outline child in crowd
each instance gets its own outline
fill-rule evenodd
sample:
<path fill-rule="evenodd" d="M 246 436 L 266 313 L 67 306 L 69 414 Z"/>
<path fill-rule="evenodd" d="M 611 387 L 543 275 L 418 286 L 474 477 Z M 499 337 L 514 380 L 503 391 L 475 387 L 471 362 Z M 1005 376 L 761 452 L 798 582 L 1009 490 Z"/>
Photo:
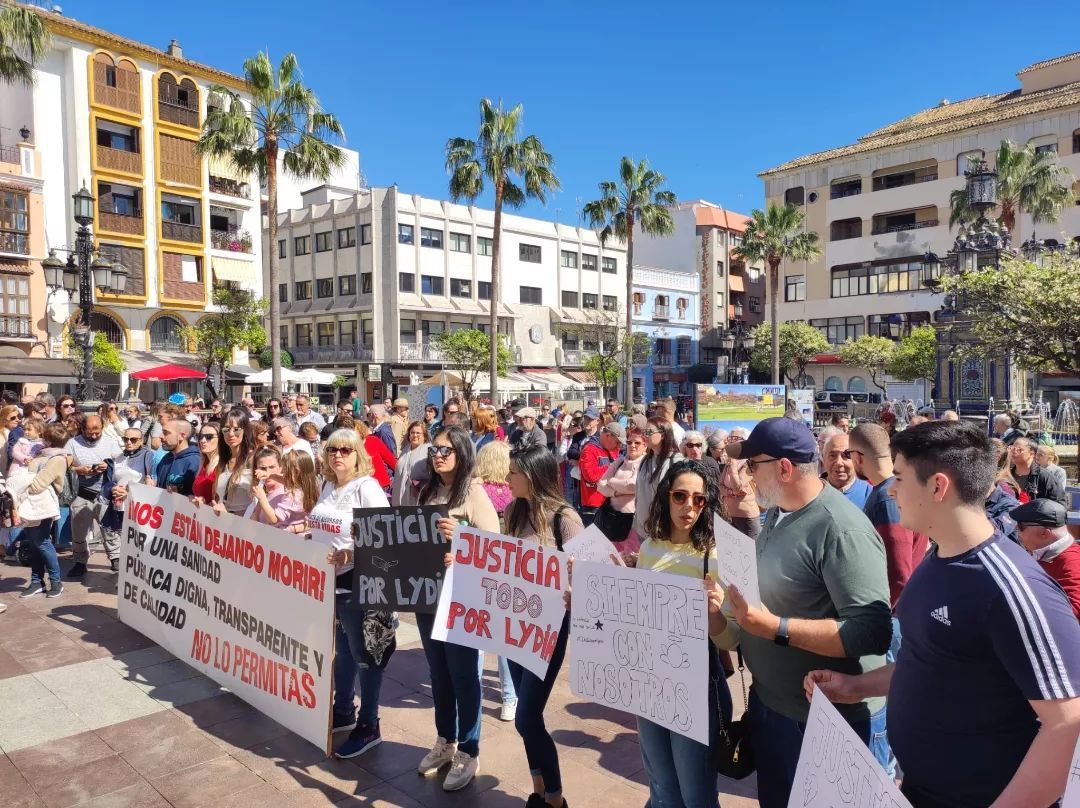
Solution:
<path fill-rule="evenodd" d="M 42 434 L 44 427 L 44 420 L 37 416 L 33 416 L 26 419 L 23 424 L 24 432 L 13 448 L 11 458 L 12 464 L 17 464 L 26 467 L 33 458 L 37 457 L 43 446 Z"/>
<path fill-rule="evenodd" d="M 296 533 L 304 533 L 306 514 L 314 505 L 317 499 L 314 470 L 304 475 L 300 468 L 301 456 L 311 465 L 311 459 L 304 453 L 290 453 L 283 457 L 276 446 L 268 445 L 260 448 L 254 453 L 252 500 L 244 516 L 250 519 Z"/>

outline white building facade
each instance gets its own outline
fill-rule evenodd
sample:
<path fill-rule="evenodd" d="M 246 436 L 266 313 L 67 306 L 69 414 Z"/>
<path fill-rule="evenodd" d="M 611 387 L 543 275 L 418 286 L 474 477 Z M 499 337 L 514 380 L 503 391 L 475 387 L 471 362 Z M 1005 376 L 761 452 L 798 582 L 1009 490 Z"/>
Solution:
<path fill-rule="evenodd" d="M 634 398 L 643 402 L 669 397 L 686 397 L 692 395 L 692 382 L 688 377 L 688 369 L 699 361 L 700 314 L 699 307 L 699 277 L 695 271 L 678 271 L 635 265 L 633 272 L 632 329 L 649 337 L 648 361 L 634 367 Z"/>

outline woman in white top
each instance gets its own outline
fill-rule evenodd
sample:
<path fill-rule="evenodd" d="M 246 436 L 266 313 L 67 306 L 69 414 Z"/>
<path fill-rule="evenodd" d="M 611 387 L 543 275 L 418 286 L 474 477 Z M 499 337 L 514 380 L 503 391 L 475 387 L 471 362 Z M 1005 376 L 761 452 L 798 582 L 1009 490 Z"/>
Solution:
<path fill-rule="evenodd" d="M 255 443 L 248 414 L 242 408 L 234 408 L 228 412 L 221 428 L 222 439 L 230 451 L 229 459 L 220 469 L 215 481 L 214 508 L 216 512 L 226 511 L 232 514 L 243 515 L 252 501 L 252 457 L 255 447 Z"/>
<path fill-rule="evenodd" d="M 319 500 L 308 517 L 312 540 L 329 543 L 335 549 L 331 556 L 337 568 L 337 602 L 334 711 L 333 732 L 351 730 L 348 740 L 334 753 L 339 757 L 355 757 L 381 743 L 378 715 L 378 705 L 384 669 L 396 647 L 396 617 L 392 612 L 361 609 L 353 603 L 351 594 L 353 549 L 351 530 L 354 508 L 389 507 L 388 498 L 372 475 L 372 463 L 354 430 L 340 429 L 333 432 L 323 446 L 323 466 L 326 477 Z M 354 709 L 354 682 L 359 674 L 360 708 L 358 717 Z"/>

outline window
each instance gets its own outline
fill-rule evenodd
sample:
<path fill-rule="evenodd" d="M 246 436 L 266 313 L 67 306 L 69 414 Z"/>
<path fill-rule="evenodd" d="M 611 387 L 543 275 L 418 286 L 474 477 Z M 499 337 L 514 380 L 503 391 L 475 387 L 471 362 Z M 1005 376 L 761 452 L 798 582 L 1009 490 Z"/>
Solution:
<path fill-rule="evenodd" d="M 536 263 L 541 263 L 541 247 L 538 245 L 533 245 L 522 243 L 519 246 L 519 260 L 523 262 Z"/>
<path fill-rule="evenodd" d="M 416 344 L 416 320 L 413 318 L 401 318 L 399 321 L 399 339 L 401 343 L 408 344 Z"/>
<path fill-rule="evenodd" d="M 957 177 L 963 177 L 967 171 L 971 170 L 972 164 L 976 161 L 984 160 L 985 154 L 982 150 L 974 150 L 962 153 L 957 158 Z"/>
<path fill-rule="evenodd" d="M 432 336 L 445 332 L 446 328 L 445 322 L 439 321 L 423 320 L 421 324 L 421 330 L 423 342 L 428 343 Z"/>
<path fill-rule="evenodd" d="M 583 253 L 581 257 L 582 265 L 582 269 L 592 271 L 597 271 L 597 256 Z"/>
<path fill-rule="evenodd" d="M 575 252 L 563 250 L 561 253 L 561 266 L 564 268 L 578 268 L 579 262 L 577 253 Z"/>
<path fill-rule="evenodd" d="M 479 236 L 477 238 L 477 254 L 483 256 L 491 256 L 493 253 L 493 240 L 487 237 Z"/>
<path fill-rule="evenodd" d="M 311 298 L 312 286 L 312 281 L 299 281 L 295 283 L 295 300 L 299 301 L 310 300 Z"/>
<path fill-rule="evenodd" d="M 862 218 L 850 218 L 852 219 L 839 220 L 832 222 L 830 228 L 831 241 L 844 240 L 854 238 L 858 238 L 862 236 Z"/>
<path fill-rule="evenodd" d="M 0 250 L 26 255 L 30 254 L 29 237 L 28 194 L 5 190 L 0 190 Z"/>
<path fill-rule="evenodd" d="M 824 389 L 828 391 L 843 391 L 844 387 L 842 379 L 837 376 L 830 376 L 825 381 Z"/>
<path fill-rule="evenodd" d="M 742 245 L 743 241 L 743 236 L 733 233 L 732 232 L 730 239 L 730 247 L 735 248 Z"/>
<path fill-rule="evenodd" d="M 339 344 L 345 346 L 356 345 L 356 320 L 346 320 L 339 323 Z"/>
<path fill-rule="evenodd" d="M 421 289 L 422 294 L 431 295 L 444 295 L 444 279 L 439 276 L 424 275 L 420 278 L 422 282 Z"/>
<path fill-rule="evenodd" d="M 316 279 L 316 296 L 319 298 L 328 298 L 333 297 L 334 291 L 333 292 L 334 286 L 332 278 Z"/>
<path fill-rule="evenodd" d="M 333 346 L 335 343 L 335 322 L 321 322 L 317 324 L 317 337 L 319 346 Z"/>
<path fill-rule="evenodd" d="M 487 281 L 478 281 L 477 287 L 478 285 L 477 298 L 480 300 L 491 300 L 491 284 Z"/>
<path fill-rule="evenodd" d="M 519 302 L 523 304 L 542 305 L 542 289 L 537 287 L 523 286 L 519 286 Z"/>
<path fill-rule="evenodd" d="M 912 257 L 869 266 L 833 267 L 831 279 L 831 297 L 836 298 L 897 292 L 921 291 L 923 287 L 923 266 L 920 258 Z"/>
<path fill-rule="evenodd" d="M 799 206 L 804 205 L 804 188 L 800 186 L 785 190 L 785 204 Z"/>
<path fill-rule="evenodd" d="M 287 258 L 287 243 L 285 239 L 278 240 L 278 254 L 279 258 Z"/>
<path fill-rule="evenodd" d="M 871 315 L 869 319 L 869 335 L 880 336 L 897 340 L 910 334 L 912 328 L 930 324 L 930 312 L 911 312 L 909 313 L 898 313 Z"/>
<path fill-rule="evenodd" d="M 309 254 L 310 250 L 310 236 L 300 236 L 294 238 L 294 256 L 300 256 Z"/>
<path fill-rule="evenodd" d="M 370 318 L 365 318 L 361 320 L 361 345 L 367 348 L 371 348 L 373 345 L 373 320 Z"/>
<path fill-rule="evenodd" d="M 451 297 L 464 298 L 471 298 L 471 280 L 456 278 L 451 278 L 450 285 L 451 293 Z"/>
<path fill-rule="evenodd" d="M 564 350 L 578 350 L 579 344 L 578 338 L 575 334 L 565 333 L 562 336 L 562 346 Z"/>
<path fill-rule="evenodd" d="M 935 161 L 929 164 L 917 167 L 884 170 L 888 173 L 875 171 L 872 181 L 872 188 L 874 192 L 916 184 L 922 182 L 933 181 L 937 179 L 937 165 Z"/>
<path fill-rule="evenodd" d="M 295 324 L 295 334 L 296 338 L 295 343 L 296 347 L 311 347 L 312 341 L 312 326 L 309 322 L 305 324 Z"/>
<path fill-rule="evenodd" d="M 109 87 L 116 88 L 117 86 L 117 68 L 113 65 L 105 65 L 104 75 L 105 85 Z"/>
<path fill-rule="evenodd" d="M 598 295 L 591 293 L 584 293 L 583 296 L 582 309 L 592 309 L 594 310 L 598 308 Z"/>
<path fill-rule="evenodd" d="M 866 392 L 867 389 L 866 382 L 861 376 L 853 376 L 848 381 L 848 392 Z"/>
<path fill-rule="evenodd" d="M 338 294 L 342 296 L 352 295 L 355 294 L 356 279 L 356 275 L 345 275 L 338 278 Z"/>
<path fill-rule="evenodd" d="M 288 302 L 288 283 L 280 283 L 278 293 L 279 302 L 283 303 Z"/>
<path fill-rule="evenodd" d="M 716 239 L 717 245 L 722 247 L 726 245 L 727 237 L 726 231 L 720 230 L 716 230 Z"/>
<path fill-rule="evenodd" d="M 691 338 L 688 336 L 679 336 L 676 340 L 676 353 L 678 365 L 686 367 L 692 364 L 691 359 L 692 347 Z"/>
<path fill-rule="evenodd" d="M 138 140 L 138 130 L 131 127 L 122 127 L 126 131 L 120 132 L 99 128 L 96 133 L 96 145 L 102 147 L 132 153 L 138 153 L 139 149 Z"/>
<path fill-rule="evenodd" d="M 450 251 L 462 253 L 467 253 L 471 252 L 471 237 L 467 234 L 450 232 Z"/>
<path fill-rule="evenodd" d="M 288 349 L 288 325 L 281 325 L 279 328 L 279 344 L 282 349 Z"/>
<path fill-rule="evenodd" d="M 641 292 L 634 292 L 632 300 L 633 314 L 640 314 L 645 301 L 645 295 Z"/>
<path fill-rule="evenodd" d="M 371 224 L 365 224 L 360 226 L 361 245 L 366 245 L 371 244 Z"/>
<path fill-rule="evenodd" d="M 603 295 L 602 298 L 603 311 L 613 312 L 617 310 L 617 297 L 613 295 Z"/>
<path fill-rule="evenodd" d="M 331 231 L 320 232 L 315 234 L 315 246 L 316 252 L 322 252 L 331 251 L 333 246 L 331 237 L 332 235 Z"/>
<path fill-rule="evenodd" d="M 864 334 L 865 328 L 863 317 L 859 316 L 852 316 L 848 317 L 841 317 L 814 319 L 810 320 L 810 325 L 818 329 L 832 345 L 841 345 L 848 339 L 856 339 Z"/>
<path fill-rule="evenodd" d="M 443 249 L 443 231 L 430 228 L 421 228 L 421 246 L 440 249 Z"/>
<path fill-rule="evenodd" d="M 757 283 L 761 281 L 763 277 L 763 271 L 761 268 L 753 267 L 749 267 L 747 270 L 748 281 L 752 283 Z"/>
<path fill-rule="evenodd" d="M 337 242 L 338 248 L 345 248 L 354 247 L 356 243 L 356 234 L 355 227 L 342 228 L 337 230 Z"/>
<path fill-rule="evenodd" d="M 602 270 L 604 273 L 613 274 L 617 273 L 617 259 L 612 257 L 606 257 L 602 259 Z"/>
<path fill-rule="evenodd" d="M 399 273 L 399 292 L 413 293 L 415 290 L 415 276 L 411 273 Z"/>
<path fill-rule="evenodd" d="M 365 273 L 361 273 L 361 294 L 372 294 L 372 273 L 367 272 Z"/>
<path fill-rule="evenodd" d="M 785 302 L 805 301 L 806 297 L 806 292 L 805 275 L 785 276 L 785 287 L 784 298 Z"/>
<path fill-rule="evenodd" d="M 162 210 L 162 217 L 164 221 L 187 225 L 196 226 L 197 224 L 196 206 L 194 204 L 178 201 L 162 200 L 161 206 Z"/>
<path fill-rule="evenodd" d="M 856 195 L 860 195 L 862 190 L 862 178 L 849 179 L 835 180 L 831 183 L 830 192 L 830 199 L 836 199 Z"/>
<path fill-rule="evenodd" d="M 561 306 L 568 308 L 578 308 L 580 304 L 579 301 L 579 293 L 576 291 L 563 290 L 561 294 Z"/>
<path fill-rule="evenodd" d="M 150 351 L 164 351 L 181 352 L 185 351 L 185 347 L 181 332 L 181 323 L 173 317 L 166 316 L 157 318 L 150 326 Z"/>
<path fill-rule="evenodd" d="M 1045 144 L 1035 146 L 1035 154 L 1052 153 L 1056 154 L 1058 150 L 1058 144 L 1056 142 Z"/>
<path fill-rule="evenodd" d="M 656 295 L 654 302 L 654 318 L 665 319 L 669 318 L 669 298 L 665 295 Z"/>
<path fill-rule="evenodd" d="M 717 277 L 724 277 L 724 261 L 717 261 L 716 267 Z"/>
<path fill-rule="evenodd" d="M 689 302 L 688 298 L 683 298 L 679 297 L 676 302 L 676 307 L 678 315 L 678 319 L 685 319 Z"/>
<path fill-rule="evenodd" d="M 29 277 L 25 275 L 0 274 L 0 336 L 15 337 L 32 337 L 29 289 Z"/>
<path fill-rule="evenodd" d="M 412 225 L 404 224 L 398 224 L 398 240 L 400 244 L 408 244 L 410 245 L 414 243 L 414 229 Z"/>
<path fill-rule="evenodd" d="M 761 298 L 756 296 L 749 296 L 749 308 L 752 313 L 762 313 L 762 307 Z"/>
<path fill-rule="evenodd" d="M 196 256 L 181 255 L 181 281 L 191 283 L 202 283 L 203 279 L 202 272 L 202 259 Z"/>

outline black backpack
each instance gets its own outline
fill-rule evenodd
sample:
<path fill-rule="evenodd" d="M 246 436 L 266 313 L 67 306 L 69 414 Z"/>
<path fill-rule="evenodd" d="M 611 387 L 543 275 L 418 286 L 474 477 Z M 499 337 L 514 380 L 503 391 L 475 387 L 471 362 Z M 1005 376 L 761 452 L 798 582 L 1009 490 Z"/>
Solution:
<path fill-rule="evenodd" d="M 74 470 L 73 466 L 69 465 L 65 475 L 63 491 L 58 496 L 58 504 L 61 506 L 70 506 L 78 494 L 80 484 L 78 475 Z"/>

